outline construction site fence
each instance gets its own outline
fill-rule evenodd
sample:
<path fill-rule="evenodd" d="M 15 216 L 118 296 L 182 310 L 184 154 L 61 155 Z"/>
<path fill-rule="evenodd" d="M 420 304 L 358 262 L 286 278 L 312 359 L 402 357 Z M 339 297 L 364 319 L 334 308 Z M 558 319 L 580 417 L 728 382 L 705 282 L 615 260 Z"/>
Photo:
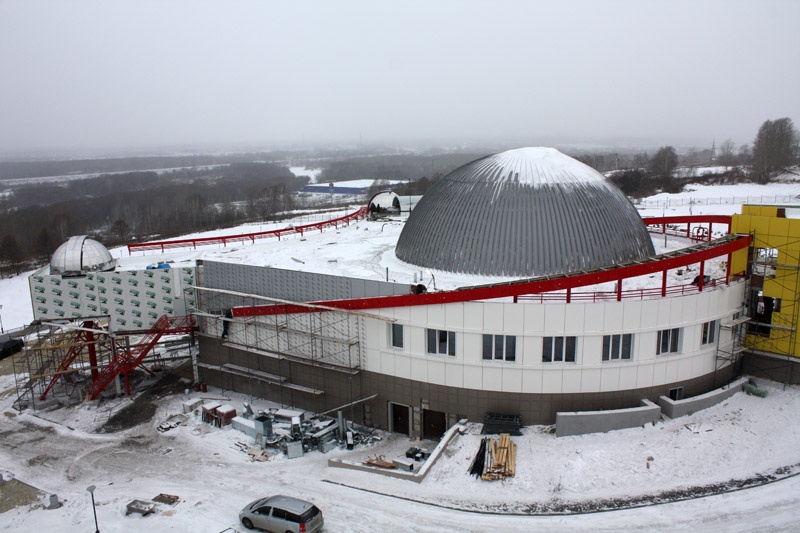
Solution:
<path fill-rule="evenodd" d="M 697 198 L 669 198 L 654 200 L 632 200 L 637 208 L 661 208 L 710 205 L 768 204 L 800 203 L 800 198 L 792 195 L 763 195 L 760 196 L 707 197 Z"/>

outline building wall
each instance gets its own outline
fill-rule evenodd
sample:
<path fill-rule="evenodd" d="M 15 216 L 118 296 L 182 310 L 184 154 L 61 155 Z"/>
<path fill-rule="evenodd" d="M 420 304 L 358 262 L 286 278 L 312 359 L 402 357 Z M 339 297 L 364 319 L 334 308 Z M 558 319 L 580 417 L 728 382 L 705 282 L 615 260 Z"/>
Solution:
<path fill-rule="evenodd" d="M 196 275 L 195 268 L 181 267 L 181 268 L 92 272 L 84 276 L 70 277 L 49 274 L 49 267 L 30 275 L 29 281 L 34 320 L 49 320 L 91 318 L 109 316 L 109 326 L 112 331 L 136 331 L 149 329 L 161 315 L 183 316 L 187 314 L 187 310 L 195 306 L 194 283 Z"/>
<path fill-rule="evenodd" d="M 347 417 L 388 428 L 390 401 L 413 408 L 414 432 L 420 434 L 420 413 L 425 409 L 446 413 L 452 419 L 482 420 L 487 412 L 519 414 L 525 424 L 554 423 L 555 412 L 636 407 L 644 397 L 656 402 L 661 395 L 669 395 L 671 389 L 683 386 L 683 396 L 698 395 L 724 383 L 733 375 L 729 365 L 718 369 L 717 345 L 729 347 L 733 339 L 728 331 L 717 329 L 715 343 L 701 345 L 703 322 L 726 321 L 740 310 L 745 283 L 738 282 L 690 295 L 652 300 L 592 303 L 516 303 L 472 302 L 373 310 L 403 326 L 404 347 L 391 347 L 391 322 L 358 316 L 359 329 L 348 334 L 358 342 L 358 357 L 351 361 L 359 366 L 351 371 L 343 361 L 335 361 L 337 368 L 290 348 L 288 353 L 275 348 L 282 342 L 277 334 L 258 334 L 259 330 L 279 332 L 285 327 L 266 327 L 276 317 L 262 317 L 263 325 L 231 323 L 227 340 L 220 339 L 221 327 L 210 320 L 200 346 L 201 378 L 209 383 L 320 413 L 376 394 L 378 398 L 351 410 Z M 542 361 L 543 336 L 577 336 L 575 363 L 546 363 Z M 483 334 L 517 336 L 516 361 L 483 360 L 481 351 Z M 603 335 L 633 333 L 632 360 L 602 362 Z M 455 356 L 426 353 L 426 328 L 454 331 L 456 342 Z M 679 353 L 655 355 L 658 330 L 681 328 Z M 219 368 L 224 364 L 249 368 L 285 379 L 283 387 L 251 376 L 227 372 Z M 303 389 L 322 391 L 318 395 Z"/>
<path fill-rule="evenodd" d="M 714 343 L 702 345 L 703 323 L 716 320 L 720 324 L 732 318 L 741 308 L 744 281 L 680 297 L 596 303 L 550 303 L 546 304 L 475 302 L 387 309 L 381 313 L 404 326 L 404 348 L 391 347 L 390 326 L 377 320 L 365 319 L 364 368 L 369 371 L 432 384 L 476 390 L 534 394 L 568 394 L 608 392 L 656 387 L 709 374 L 715 370 L 717 348 L 729 350 L 733 340 L 729 331 L 717 329 Z M 482 338 L 484 334 L 516 336 L 516 361 L 484 360 L 482 356 Z M 552 336 L 576 336 L 576 358 L 574 362 L 542 362 L 543 338 Z M 632 356 L 630 360 L 602 361 L 603 335 L 633 334 Z M 426 353 L 426 331 L 429 327 L 456 333 L 456 356 Z M 681 328 L 679 352 L 656 355 L 658 331 Z"/>
<path fill-rule="evenodd" d="M 800 312 L 798 297 L 800 290 L 800 218 L 786 218 L 786 212 L 793 209 L 797 211 L 798 207 L 762 206 L 754 206 L 744 205 L 740 215 L 732 215 L 732 233 L 750 234 L 754 238 L 750 248 L 755 251 L 749 259 L 753 262 L 750 266 L 740 260 L 736 267 L 750 267 L 748 271 L 763 277 L 763 285 L 761 289 L 763 296 L 780 299 L 780 309 L 773 312 L 770 322 L 773 328 L 760 328 L 759 334 L 747 334 L 745 340 L 745 346 L 754 350 L 800 358 L 800 338 L 796 333 L 796 326 Z M 751 308 L 750 314 L 757 321 L 756 310 Z M 763 258 L 769 254 L 773 254 L 774 258 L 768 261 Z"/>

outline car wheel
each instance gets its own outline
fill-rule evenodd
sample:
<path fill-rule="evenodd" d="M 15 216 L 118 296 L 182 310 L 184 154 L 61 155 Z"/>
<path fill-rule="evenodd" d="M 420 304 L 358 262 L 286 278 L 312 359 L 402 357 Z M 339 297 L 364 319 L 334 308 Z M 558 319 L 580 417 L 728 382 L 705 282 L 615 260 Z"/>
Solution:
<path fill-rule="evenodd" d="M 252 521 L 248 518 L 243 518 L 242 521 L 243 526 L 248 529 L 253 529 L 253 525 Z"/>

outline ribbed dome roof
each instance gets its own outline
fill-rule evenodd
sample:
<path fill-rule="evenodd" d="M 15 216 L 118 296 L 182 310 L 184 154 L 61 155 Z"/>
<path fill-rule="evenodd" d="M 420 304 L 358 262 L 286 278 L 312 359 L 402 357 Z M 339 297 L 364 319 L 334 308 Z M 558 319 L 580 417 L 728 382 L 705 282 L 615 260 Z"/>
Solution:
<path fill-rule="evenodd" d="M 105 246 L 85 235 L 80 236 L 74 236 L 57 248 L 51 259 L 50 268 L 52 274 L 60 274 L 66 276 L 74 276 L 83 275 L 92 271 L 104 271 L 113 270 L 115 266 L 114 260 Z"/>
<path fill-rule="evenodd" d="M 511 150 L 486 157 L 462 166 L 436 182 L 424 195 L 409 217 L 398 241 L 395 253 L 399 259 L 415 265 L 460 273 L 501 276 L 529 276 L 550 275 L 595 268 L 647 257 L 655 254 L 652 242 L 637 211 L 621 190 L 592 168 L 551 148 L 529 148 Z"/>

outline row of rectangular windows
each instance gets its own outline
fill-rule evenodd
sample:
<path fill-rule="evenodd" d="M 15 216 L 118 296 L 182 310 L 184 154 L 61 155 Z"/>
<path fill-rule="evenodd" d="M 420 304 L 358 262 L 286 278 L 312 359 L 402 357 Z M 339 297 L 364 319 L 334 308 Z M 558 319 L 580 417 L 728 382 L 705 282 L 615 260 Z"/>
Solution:
<path fill-rule="evenodd" d="M 542 338 L 542 362 L 575 362 L 576 354 L 577 336 L 551 336 Z M 516 336 L 484 334 L 482 338 L 482 359 L 516 362 Z M 632 360 L 633 334 L 609 334 L 603 337 L 602 350 L 602 361 Z M 452 331 L 432 329 L 426 329 L 426 353 L 456 357 L 456 334 Z M 673 328 L 657 331 L 656 355 L 680 352 L 681 328 Z M 706 345 L 715 343 L 719 320 L 703 323 L 701 344 Z M 401 324 L 391 324 L 391 346 L 395 348 L 404 348 L 404 330 Z"/>

